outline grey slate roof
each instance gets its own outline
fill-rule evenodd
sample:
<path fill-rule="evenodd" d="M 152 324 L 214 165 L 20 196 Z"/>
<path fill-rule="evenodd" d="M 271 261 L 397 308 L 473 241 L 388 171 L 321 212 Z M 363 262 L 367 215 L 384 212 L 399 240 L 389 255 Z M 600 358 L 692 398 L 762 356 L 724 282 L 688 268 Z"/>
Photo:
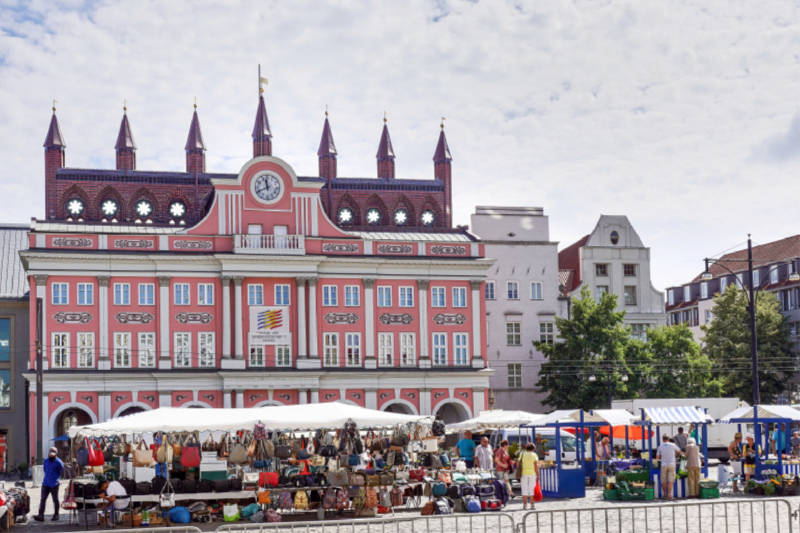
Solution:
<path fill-rule="evenodd" d="M 0 298 L 20 298 L 28 296 L 29 288 L 27 277 L 18 254 L 19 251 L 28 249 L 28 232 L 30 228 L 30 224 L 1 224 L 0 229 Z"/>

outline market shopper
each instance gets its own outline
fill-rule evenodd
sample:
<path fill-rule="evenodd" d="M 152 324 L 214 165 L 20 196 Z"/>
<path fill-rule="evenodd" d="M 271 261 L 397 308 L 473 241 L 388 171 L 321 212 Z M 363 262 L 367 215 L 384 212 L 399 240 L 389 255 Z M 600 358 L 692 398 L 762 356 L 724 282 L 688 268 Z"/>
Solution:
<path fill-rule="evenodd" d="M 539 460 L 545 460 L 546 457 L 549 456 L 549 444 L 547 439 L 543 438 L 541 434 L 535 434 L 535 450 Z"/>
<path fill-rule="evenodd" d="M 699 497 L 699 487 L 701 466 L 700 455 L 700 449 L 694 438 L 688 438 L 685 453 L 687 465 L 687 471 L 688 477 L 687 481 L 688 489 L 688 494 L 690 498 Z"/>
<path fill-rule="evenodd" d="M 742 460 L 743 456 L 742 451 L 742 433 L 738 432 L 734 434 L 734 440 L 729 445 L 728 449 L 733 475 L 734 473 L 732 492 L 739 492 L 737 484 L 737 477 L 742 474 Z"/>
<path fill-rule="evenodd" d="M 670 442 L 670 438 L 667 434 L 662 437 L 662 444 L 657 447 L 657 458 L 660 462 L 660 471 L 662 491 L 662 497 L 672 501 L 672 490 L 676 477 L 676 457 L 680 454 L 680 450 L 675 444 Z"/>
<path fill-rule="evenodd" d="M 58 451 L 54 446 L 49 451 L 48 458 L 43 461 L 44 478 L 42 483 L 41 492 L 41 497 L 38 515 L 32 517 L 37 521 L 44 521 L 45 510 L 48 496 L 52 497 L 54 512 L 52 520 L 55 521 L 59 519 L 59 514 L 60 506 L 58 498 L 58 492 L 60 487 L 59 481 L 64 468 L 63 462 L 57 457 Z"/>
<path fill-rule="evenodd" d="M 510 480 L 510 473 L 512 470 L 512 463 L 508 449 L 509 442 L 505 439 L 500 442 L 500 447 L 496 450 L 494 455 L 495 459 L 496 478 L 501 481 L 505 481 L 507 486 L 510 499 L 514 498 L 513 492 Z"/>
<path fill-rule="evenodd" d="M 476 466 L 482 470 L 491 471 L 493 470 L 493 451 L 489 443 L 488 438 L 484 436 L 481 440 L 481 444 L 475 448 L 474 455 Z"/>
<path fill-rule="evenodd" d="M 789 443 L 788 432 L 785 424 L 781 424 L 779 429 L 776 428 L 771 437 L 771 442 L 774 452 L 781 455 L 789 453 Z"/>
<path fill-rule="evenodd" d="M 791 446 L 791 453 L 792 457 L 800 457 L 800 432 L 795 431 L 792 438 L 790 442 Z"/>
<path fill-rule="evenodd" d="M 535 447 L 533 443 L 529 443 L 526 448 L 526 451 L 521 454 L 520 459 L 522 471 L 520 481 L 523 499 L 523 510 L 527 510 L 529 501 L 532 510 L 534 507 L 534 491 L 539 474 L 539 468 L 538 464 L 539 458 L 535 451 Z"/>
<path fill-rule="evenodd" d="M 610 440 L 608 437 L 604 437 L 597 445 L 596 454 L 596 459 L 599 461 L 603 461 L 608 460 L 611 456 Z"/>
<path fill-rule="evenodd" d="M 745 480 L 749 481 L 750 477 L 755 475 L 756 465 L 756 449 L 754 441 L 754 436 L 751 434 L 747 434 L 747 443 L 743 446 L 744 466 Z M 759 445 L 758 452 L 760 453 L 761 449 Z"/>
<path fill-rule="evenodd" d="M 466 464 L 466 468 L 474 468 L 474 454 L 476 446 L 475 442 L 472 439 L 472 434 L 470 431 L 466 431 L 463 438 L 455 445 L 458 450 L 459 456 Z"/>
<path fill-rule="evenodd" d="M 689 436 L 684 432 L 684 427 L 678 427 L 678 434 L 674 437 L 675 443 L 680 449 L 683 452 L 685 452 Z"/>

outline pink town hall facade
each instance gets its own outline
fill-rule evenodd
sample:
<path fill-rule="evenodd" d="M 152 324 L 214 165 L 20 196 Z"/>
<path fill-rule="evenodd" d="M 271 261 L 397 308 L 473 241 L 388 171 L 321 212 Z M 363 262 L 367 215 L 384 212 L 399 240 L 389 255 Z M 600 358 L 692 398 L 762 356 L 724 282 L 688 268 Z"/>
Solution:
<path fill-rule="evenodd" d="M 484 257 L 484 245 L 464 228 L 451 228 L 451 156 L 442 129 L 434 156 L 433 180 L 401 180 L 394 177 L 394 150 L 385 124 L 378 148 L 378 178 L 344 178 L 336 176 L 336 149 L 327 117 L 320 145 L 320 176 L 298 177 L 288 162 L 272 155 L 272 134 L 261 96 L 253 134 L 253 156 L 236 175 L 205 172 L 205 149 L 197 113 L 193 115 L 186 147 L 186 172 L 147 172 L 136 170 L 136 146 L 127 115 L 120 126 L 115 171 L 66 168 L 66 143 L 54 112 L 45 143 L 46 218 L 32 221 L 28 250 L 20 253 L 30 281 L 31 301 L 42 300 L 44 358 L 44 447 L 71 425 L 99 422 L 133 412 L 158 408 L 250 407 L 343 401 L 374 409 L 441 415 L 447 422 L 466 419 L 488 408 L 490 371 L 486 358 L 486 318 L 483 281 L 492 261 Z M 27 377 L 30 387 L 30 443 L 36 443 L 36 352 L 32 349 Z M 36 331 L 36 306 L 31 305 L 31 331 Z"/>

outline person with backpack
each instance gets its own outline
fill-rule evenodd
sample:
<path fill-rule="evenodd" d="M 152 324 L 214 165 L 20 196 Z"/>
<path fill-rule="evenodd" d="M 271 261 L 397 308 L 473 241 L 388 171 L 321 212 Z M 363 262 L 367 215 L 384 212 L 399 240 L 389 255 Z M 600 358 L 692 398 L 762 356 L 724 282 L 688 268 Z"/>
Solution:
<path fill-rule="evenodd" d="M 518 468 L 521 468 L 521 473 L 520 482 L 522 490 L 523 502 L 523 510 L 527 510 L 529 501 L 531 509 L 534 509 L 534 492 L 539 473 L 538 463 L 539 459 L 535 451 L 535 446 L 532 442 L 526 445 L 526 451 L 522 452 L 519 459 L 520 461 Z"/>
<path fill-rule="evenodd" d="M 513 499 L 514 497 L 510 480 L 510 473 L 512 470 L 512 463 L 508 449 L 509 444 L 507 439 L 503 439 L 500 444 L 500 446 L 495 452 L 495 462 L 496 478 L 501 481 L 505 482 L 508 488 L 508 493 L 510 498 Z"/>

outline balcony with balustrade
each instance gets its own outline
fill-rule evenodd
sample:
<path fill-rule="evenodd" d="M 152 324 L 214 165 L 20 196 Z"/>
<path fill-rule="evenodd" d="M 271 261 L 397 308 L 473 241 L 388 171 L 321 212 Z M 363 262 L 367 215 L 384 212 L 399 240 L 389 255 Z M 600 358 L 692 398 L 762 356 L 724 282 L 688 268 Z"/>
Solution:
<path fill-rule="evenodd" d="M 305 244 L 303 235 L 276 235 L 254 234 L 239 234 L 234 236 L 234 253 L 239 254 L 284 255 L 305 255 Z"/>

